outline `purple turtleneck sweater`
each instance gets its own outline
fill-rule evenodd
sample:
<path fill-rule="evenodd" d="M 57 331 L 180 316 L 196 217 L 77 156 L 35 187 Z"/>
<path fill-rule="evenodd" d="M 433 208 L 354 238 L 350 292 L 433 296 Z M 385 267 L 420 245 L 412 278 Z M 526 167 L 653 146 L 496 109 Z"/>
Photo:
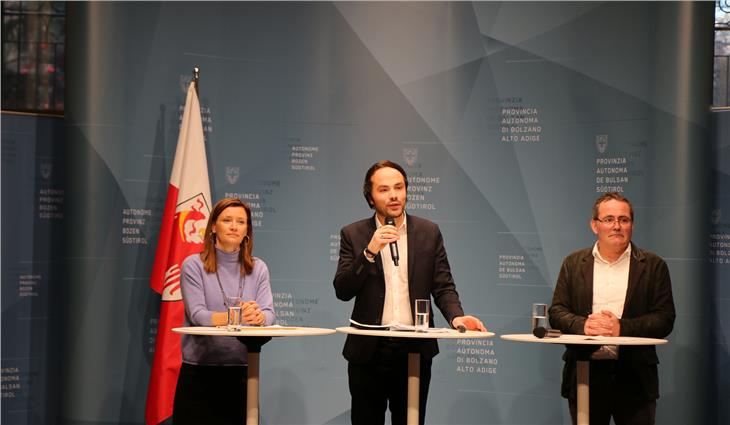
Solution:
<path fill-rule="evenodd" d="M 192 254 L 183 261 L 181 283 L 182 296 L 185 308 L 185 326 L 212 326 L 212 313 L 227 311 L 215 273 L 206 273 L 199 254 Z M 265 325 L 272 325 L 275 320 L 272 291 L 270 285 L 268 268 L 261 259 L 254 257 L 254 269 L 249 275 L 241 276 L 237 253 L 229 253 L 216 249 L 216 256 L 220 281 L 226 296 L 237 296 L 242 288 L 242 301 L 256 300 L 265 318 Z M 200 365 L 247 365 L 246 346 L 233 337 L 182 335 L 182 348 L 183 362 Z"/>

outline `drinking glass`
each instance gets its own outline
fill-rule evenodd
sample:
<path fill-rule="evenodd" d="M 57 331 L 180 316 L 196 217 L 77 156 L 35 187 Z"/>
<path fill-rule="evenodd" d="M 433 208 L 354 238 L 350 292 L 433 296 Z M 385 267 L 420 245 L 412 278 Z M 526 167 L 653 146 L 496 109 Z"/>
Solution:
<path fill-rule="evenodd" d="M 539 303 L 532 303 L 532 314 L 531 318 L 532 320 L 532 324 L 531 331 L 538 327 L 542 327 L 548 330 L 547 309 L 547 304 Z"/>
<path fill-rule="evenodd" d="M 429 299 L 415 299 L 415 318 L 414 323 L 416 332 L 424 332 L 428 329 L 429 325 Z"/>
<path fill-rule="evenodd" d="M 228 313 L 228 317 L 227 330 L 232 331 L 239 330 L 241 327 L 242 316 L 241 301 L 241 297 L 227 297 Z"/>

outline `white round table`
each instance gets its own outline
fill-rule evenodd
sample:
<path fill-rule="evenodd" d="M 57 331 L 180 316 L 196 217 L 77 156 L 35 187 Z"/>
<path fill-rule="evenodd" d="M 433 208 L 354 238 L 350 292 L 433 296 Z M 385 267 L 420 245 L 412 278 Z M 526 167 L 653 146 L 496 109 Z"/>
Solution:
<path fill-rule="evenodd" d="M 426 339 L 457 339 L 480 338 L 490 338 L 496 335 L 491 332 L 466 331 L 462 333 L 456 330 L 451 329 L 441 332 L 425 332 L 403 331 L 379 330 L 362 329 L 351 327 L 338 327 L 335 331 L 347 334 L 369 336 L 397 338 Z M 418 425 L 419 421 L 419 406 L 420 358 L 419 353 L 409 352 L 408 357 L 407 424 L 408 425 Z"/>
<path fill-rule="evenodd" d="M 668 343 L 665 339 L 646 338 L 640 337 L 601 337 L 593 336 L 564 334 L 559 337 L 553 338 L 538 338 L 531 334 L 509 334 L 507 335 L 502 335 L 501 339 L 512 341 L 534 343 L 569 345 L 661 345 Z M 589 425 L 589 361 L 585 360 L 577 360 L 577 425 Z"/>
<path fill-rule="evenodd" d="M 248 357 L 247 395 L 246 406 L 246 425 L 257 425 L 259 421 L 259 366 L 261 346 L 274 337 L 315 336 L 326 335 L 335 333 L 334 329 L 303 327 L 285 327 L 273 326 L 267 327 L 245 326 L 235 331 L 230 331 L 225 327 L 211 327 L 197 326 L 193 327 L 186 327 L 172 328 L 173 332 L 181 334 L 212 336 L 238 337 L 247 347 Z"/>

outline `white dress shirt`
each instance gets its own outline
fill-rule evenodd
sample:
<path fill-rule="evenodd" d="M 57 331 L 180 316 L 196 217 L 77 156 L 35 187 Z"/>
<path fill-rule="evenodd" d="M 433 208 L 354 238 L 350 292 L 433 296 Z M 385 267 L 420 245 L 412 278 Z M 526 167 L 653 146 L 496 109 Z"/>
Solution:
<path fill-rule="evenodd" d="M 400 238 L 397 242 L 399 257 L 399 265 L 396 267 L 391 256 L 389 245 L 387 245 L 380 251 L 383 267 L 385 282 L 385 297 L 381 323 L 386 324 L 397 323 L 407 325 L 413 325 L 413 318 L 410 303 L 408 280 L 408 256 L 406 220 L 404 211 L 404 218 L 402 223 L 398 230 Z M 383 227 L 375 216 L 377 228 Z"/>
<path fill-rule="evenodd" d="M 592 312 L 599 313 L 603 310 L 611 311 L 616 317 L 621 318 L 623 311 L 627 292 L 631 251 L 630 243 L 627 248 L 615 262 L 608 262 L 601 256 L 596 242 L 592 252 L 594 259 Z M 605 345 L 591 355 L 591 359 L 618 359 L 618 346 L 610 345 Z"/>

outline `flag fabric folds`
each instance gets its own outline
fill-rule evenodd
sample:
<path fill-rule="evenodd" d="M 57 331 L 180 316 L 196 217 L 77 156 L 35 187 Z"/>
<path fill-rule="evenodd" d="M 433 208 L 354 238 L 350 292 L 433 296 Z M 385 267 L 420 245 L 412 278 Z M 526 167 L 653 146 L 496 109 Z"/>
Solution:
<path fill-rule="evenodd" d="M 172 328 L 183 326 L 184 310 L 180 286 L 182 261 L 189 255 L 202 251 L 205 228 L 210 215 L 211 201 L 209 179 L 200 106 L 194 81 L 189 84 L 167 195 L 150 283 L 151 288 L 161 295 L 160 313 L 153 360 L 146 402 L 145 420 L 147 425 L 155 425 L 172 416 L 175 390 L 182 360 L 180 335 L 172 332 Z"/>

